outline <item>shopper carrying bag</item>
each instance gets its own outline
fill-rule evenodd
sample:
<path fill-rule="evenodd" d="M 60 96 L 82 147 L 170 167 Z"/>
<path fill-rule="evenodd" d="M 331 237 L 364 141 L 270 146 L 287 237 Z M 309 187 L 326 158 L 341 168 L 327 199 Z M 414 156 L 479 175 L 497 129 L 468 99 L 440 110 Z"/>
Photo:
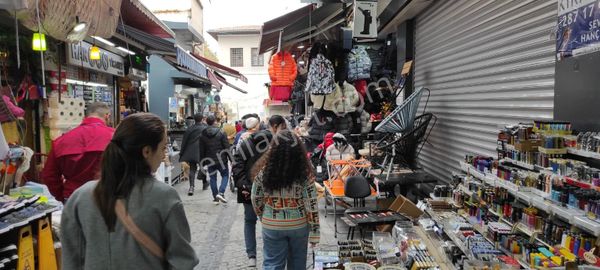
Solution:
<path fill-rule="evenodd" d="M 63 211 L 61 225 L 62 269 L 68 270 L 123 269 L 193 269 L 199 262 L 191 243 L 191 233 L 181 200 L 176 190 L 170 186 L 155 179 L 152 175 L 158 168 L 164 158 L 167 142 L 165 124 L 155 115 L 147 113 L 129 115 L 117 128 L 103 155 L 100 181 L 89 181 L 71 195 Z"/>
<path fill-rule="evenodd" d="M 320 234 L 317 192 L 314 180 L 315 178 L 303 143 L 294 133 L 288 130 L 284 130 L 275 134 L 269 149 L 259 160 L 253 169 L 253 176 L 254 182 L 252 186 L 251 198 L 254 209 L 263 226 L 263 270 L 282 270 L 286 268 L 295 270 L 306 269 L 306 263 L 308 244 L 314 247 L 319 241 Z"/>

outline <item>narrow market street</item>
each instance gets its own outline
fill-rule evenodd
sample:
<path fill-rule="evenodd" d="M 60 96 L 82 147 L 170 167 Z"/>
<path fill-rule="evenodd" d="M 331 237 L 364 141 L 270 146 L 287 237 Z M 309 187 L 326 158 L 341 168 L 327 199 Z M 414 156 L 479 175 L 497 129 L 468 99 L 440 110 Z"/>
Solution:
<path fill-rule="evenodd" d="M 175 185 L 184 203 L 186 214 L 192 231 L 192 244 L 196 251 L 200 260 L 200 265 L 195 269 L 213 269 L 217 270 L 252 269 L 247 267 L 248 259 L 245 252 L 244 235 L 244 211 L 242 206 L 236 202 L 236 195 L 228 190 L 225 195 L 229 203 L 216 205 L 212 201 L 211 189 L 205 190 L 197 189 L 193 196 L 188 196 L 187 191 L 189 186 L 188 181 Z M 332 215 L 328 215 L 328 219 L 324 217 L 324 200 L 320 200 L 321 236 L 321 245 L 335 245 L 337 240 L 333 235 L 333 222 Z M 257 222 L 257 269 L 262 269 L 262 240 L 260 222 Z M 312 265 L 312 251 L 309 246 L 307 265 Z M 343 227 L 337 230 L 344 232 L 348 230 Z M 337 236 L 345 239 L 345 235 L 339 234 Z M 197 187 L 201 187 L 201 183 L 197 183 Z"/>

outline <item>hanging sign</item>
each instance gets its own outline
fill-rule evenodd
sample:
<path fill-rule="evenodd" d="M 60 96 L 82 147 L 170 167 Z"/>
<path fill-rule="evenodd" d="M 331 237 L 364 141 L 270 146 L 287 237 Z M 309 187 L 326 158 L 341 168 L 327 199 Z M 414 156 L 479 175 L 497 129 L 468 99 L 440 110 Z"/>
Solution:
<path fill-rule="evenodd" d="M 597 51 L 600 51 L 600 0 L 558 0 L 558 8 L 557 43 L 557 56 L 559 60 L 567 57 L 585 54 Z"/>
<path fill-rule="evenodd" d="M 355 0 L 354 5 L 353 37 L 362 38 L 377 38 L 377 1 L 369 0 Z"/>
<path fill-rule="evenodd" d="M 110 74 L 118 76 L 124 76 L 124 58 L 112 52 L 100 48 L 100 52 L 101 56 L 100 60 L 90 60 L 90 49 L 93 45 L 84 41 L 83 41 L 76 43 L 72 43 L 67 46 L 67 62 L 72 65 L 77 66 L 82 66 L 86 68 Z"/>

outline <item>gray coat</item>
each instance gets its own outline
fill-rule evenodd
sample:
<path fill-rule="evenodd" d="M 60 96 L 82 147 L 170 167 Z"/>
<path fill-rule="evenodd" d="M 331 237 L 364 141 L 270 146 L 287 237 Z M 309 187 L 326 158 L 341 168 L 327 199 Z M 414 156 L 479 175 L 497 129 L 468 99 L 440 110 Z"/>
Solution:
<path fill-rule="evenodd" d="M 183 161 L 187 162 L 198 163 L 200 162 L 200 145 L 199 140 L 201 136 L 203 130 L 207 128 L 207 125 L 203 124 L 195 124 L 187 129 L 183 136 L 181 148 L 179 161 Z"/>
<path fill-rule="evenodd" d="M 191 270 L 197 265 L 199 261 L 193 248 L 190 243 L 191 239 L 190 230 L 181 200 L 176 190 L 163 183 L 151 178 L 144 180 L 143 185 L 136 186 L 127 200 L 127 211 L 139 228 L 158 244 L 163 249 L 165 256 L 165 261 L 163 262 L 138 243 L 122 225 L 118 219 L 113 233 L 109 232 L 93 198 L 93 191 L 98 181 L 90 181 L 74 192 L 63 210 L 61 223 L 62 263 L 64 270 L 101 270 L 124 269 L 176 269 Z"/>

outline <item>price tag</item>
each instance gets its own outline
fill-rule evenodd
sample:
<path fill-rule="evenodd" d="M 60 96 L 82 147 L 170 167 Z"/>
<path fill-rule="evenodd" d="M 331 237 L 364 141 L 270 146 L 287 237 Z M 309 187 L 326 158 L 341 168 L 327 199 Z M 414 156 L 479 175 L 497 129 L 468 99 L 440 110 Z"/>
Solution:
<path fill-rule="evenodd" d="M 322 173 L 323 171 L 323 170 L 322 166 L 317 166 L 316 170 L 318 174 L 319 173 Z"/>

